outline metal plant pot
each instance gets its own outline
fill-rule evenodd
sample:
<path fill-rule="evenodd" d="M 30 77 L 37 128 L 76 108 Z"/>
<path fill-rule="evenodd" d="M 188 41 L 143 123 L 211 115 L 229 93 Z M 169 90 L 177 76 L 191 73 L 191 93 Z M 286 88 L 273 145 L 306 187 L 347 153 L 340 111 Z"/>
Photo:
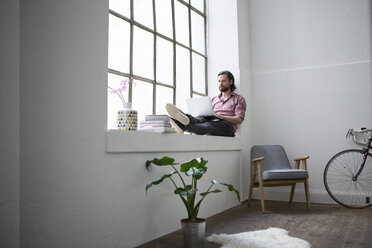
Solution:
<path fill-rule="evenodd" d="M 183 219 L 181 220 L 184 239 L 184 247 L 187 248 L 202 248 L 204 244 L 205 236 L 205 231 L 206 223 L 205 219 L 196 219 L 196 222 L 192 222 L 187 219 Z"/>

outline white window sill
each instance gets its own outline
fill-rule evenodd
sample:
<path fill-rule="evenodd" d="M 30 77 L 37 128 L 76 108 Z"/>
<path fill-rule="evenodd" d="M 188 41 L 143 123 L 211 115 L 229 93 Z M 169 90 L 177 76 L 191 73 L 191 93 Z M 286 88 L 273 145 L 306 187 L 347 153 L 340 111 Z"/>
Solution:
<path fill-rule="evenodd" d="M 130 131 L 108 130 L 106 134 L 106 153 L 146 152 L 183 151 L 236 151 L 241 150 L 241 143 L 239 137 L 228 137 L 197 135 L 188 135 L 156 133 Z"/>

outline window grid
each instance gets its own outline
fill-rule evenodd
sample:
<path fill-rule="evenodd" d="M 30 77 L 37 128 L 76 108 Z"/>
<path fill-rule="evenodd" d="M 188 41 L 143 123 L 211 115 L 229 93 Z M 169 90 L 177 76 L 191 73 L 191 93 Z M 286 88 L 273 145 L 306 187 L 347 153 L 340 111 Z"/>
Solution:
<path fill-rule="evenodd" d="M 153 90 L 153 112 L 155 115 L 156 111 L 156 91 L 157 73 L 157 37 L 156 32 L 157 34 L 156 15 L 156 11 L 155 0 L 152 0 L 153 18 L 154 36 L 154 45 L 153 64 L 153 73 L 154 77 Z M 134 0 L 130 0 L 132 1 Z"/>
<path fill-rule="evenodd" d="M 130 18 L 127 17 L 113 10 L 109 9 L 109 14 L 110 14 L 127 22 L 130 24 L 130 52 L 129 73 L 127 73 L 108 68 L 108 72 L 117 75 L 142 81 L 153 85 L 153 114 L 156 114 L 156 86 L 161 86 L 173 89 L 173 103 L 176 103 L 176 89 L 177 85 L 176 80 L 176 67 L 177 69 L 176 58 L 177 54 L 176 51 L 177 46 L 183 47 L 189 51 L 190 73 L 190 98 L 195 95 L 204 96 L 208 95 L 207 70 L 207 34 L 206 30 L 207 26 L 206 19 L 206 0 L 203 1 L 204 7 L 204 13 L 192 6 L 192 5 L 181 0 L 171 0 L 172 22 L 172 26 L 173 38 L 170 38 L 162 34 L 157 32 L 156 19 L 156 0 L 152 0 L 153 20 L 153 29 L 150 28 L 134 20 L 134 0 L 130 0 Z M 145 78 L 139 75 L 134 75 L 133 68 L 133 35 L 134 27 L 137 27 L 151 33 L 154 37 L 153 74 L 154 79 Z M 173 85 L 160 82 L 157 79 L 157 63 L 156 59 L 157 53 L 157 41 L 159 37 L 165 39 L 173 44 Z M 188 8 L 189 45 L 189 46 L 182 44 L 176 40 L 175 6 L 175 1 L 182 4 Z M 192 48 L 192 33 L 191 12 L 193 11 L 203 17 L 204 23 L 204 54 L 197 51 Z M 193 90 L 193 68 L 192 57 L 193 53 L 204 58 L 205 62 L 204 64 L 205 68 L 205 94 Z M 133 95 L 133 88 L 132 84 L 129 84 L 128 101 L 132 103 Z"/>

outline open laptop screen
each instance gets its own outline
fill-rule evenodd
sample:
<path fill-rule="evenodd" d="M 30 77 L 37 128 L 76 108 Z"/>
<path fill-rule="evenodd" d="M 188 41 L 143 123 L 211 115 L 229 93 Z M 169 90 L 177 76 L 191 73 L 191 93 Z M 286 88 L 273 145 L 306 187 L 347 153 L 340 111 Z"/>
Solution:
<path fill-rule="evenodd" d="M 214 114 L 212 106 L 212 102 L 210 97 L 198 97 L 194 98 L 187 98 L 186 101 L 187 109 L 187 113 L 192 115 L 195 116 L 213 116 Z"/>

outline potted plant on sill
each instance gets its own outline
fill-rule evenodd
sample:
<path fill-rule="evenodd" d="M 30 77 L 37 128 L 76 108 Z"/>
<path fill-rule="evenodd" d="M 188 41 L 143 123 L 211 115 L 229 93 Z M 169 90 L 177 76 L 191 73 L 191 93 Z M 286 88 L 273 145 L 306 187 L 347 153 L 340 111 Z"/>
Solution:
<path fill-rule="evenodd" d="M 152 182 L 146 185 L 146 195 L 149 188 L 162 182 L 168 178 L 173 184 L 175 188 L 174 193 L 180 197 L 186 208 L 188 216 L 189 217 L 181 220 L 184 238 L 184 244 L 186 248 L 203 247 L 205 236 L 205 219 L 198 218 L 198 214 L 200 209 L 201 204 L 207 195 L 211 193 L 218 193 L 223 191 L 216 189 L 212 190 L 212 187 L 217 184 L 227 186 L 229 191 L 235 192 L 238 200 L 240 203 L 240 195 L 238 190 L 237 190 L 231 185 L 216 179 L 211 180 L 211 184 L 206 191 L 198 194 L 202 197 L 197 201 L 196 197 L 198 189 L 198 182 L 207 171 L 207 167 L 206 165 L 208 161 L 201 158 L 197 158 L 181 164 L 179 170 L 175 167 L 180 163 L 176 163 L 174 158 L 166 156 L 160 159 L 156 158 L 146 161 L 146 168 L 149 172 L 149 166 L 152 164 L 158 166 L 170 166 L 174 169 L 169 173 L 165 174 Z M 173 175 L 178 176 L 182 185 L 178 186 L 172 177 Z M 181 174 L 184 173 L 187 177 L 191 177 L 191 181 L 188 185 Z"/>

